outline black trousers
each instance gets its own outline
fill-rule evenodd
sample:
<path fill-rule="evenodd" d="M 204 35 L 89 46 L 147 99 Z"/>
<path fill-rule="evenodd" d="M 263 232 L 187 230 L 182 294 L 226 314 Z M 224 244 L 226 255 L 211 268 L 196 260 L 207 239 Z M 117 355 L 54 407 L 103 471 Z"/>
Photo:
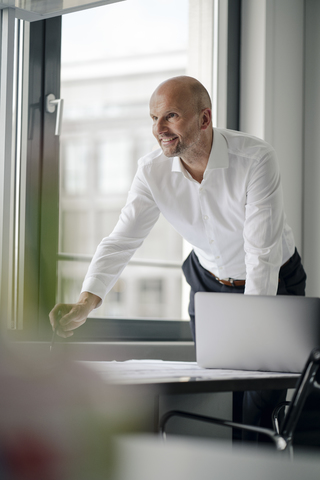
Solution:
<path fill-rule="evenodd" d="M 190 325 L 194 341 L 196 341 L 195 334 L 195 325 L 194 296 L 197 291 L 244 294 L 244 287 L 232 287 L 226 286 L 217 281 L 212 274 L 201 266 L 195 253 L 192 251 L 183 264 L 182 269 L 187 281 L 191 288 L 190 293 L 189 313 L 190 319 Z M 286 390 L 263 391 L 255 391 L 245 392 L 243 396 L 242 421 L 247 424 L 258 425 L 268 428 L 271 428 L 271 414 L 274 407 L 280 402 L 284 401 L 286 396 Z M 295 250 L 294 254 L 286 264 L 280 268 L 279 277 L 278 295 L 296 295 L 305 296 L 306 274 L 302 265 L 299 253 Z M 257 435 L 246 431 L 243 435 L 243 439 L 249 441 L 253 441 L 257 440 Z"/>

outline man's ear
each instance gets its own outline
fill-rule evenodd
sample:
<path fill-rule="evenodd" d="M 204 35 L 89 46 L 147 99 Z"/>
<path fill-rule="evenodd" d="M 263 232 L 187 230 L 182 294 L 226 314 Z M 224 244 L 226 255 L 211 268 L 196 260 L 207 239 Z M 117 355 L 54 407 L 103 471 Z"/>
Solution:
<path fill-rule="evenodd" d="M 200 126 L 202 130 L 206 130 L 211 124 L 212 118 L 212 111 L 210 108 L 206 108 L 202 110 L 200 116 L 201 125 Z"/>

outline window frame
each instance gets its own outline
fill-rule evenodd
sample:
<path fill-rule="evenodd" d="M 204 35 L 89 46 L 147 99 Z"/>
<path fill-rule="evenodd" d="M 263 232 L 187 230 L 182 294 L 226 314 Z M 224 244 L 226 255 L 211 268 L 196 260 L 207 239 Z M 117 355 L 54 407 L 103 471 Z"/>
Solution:
<path fill-rule="evenodd" d="M 46 20 L 38 20 L 30 23 L 29 99 L 28 103 L 29 137 L 27 143 L 27 161 L 25 203 L 24 232 L 23 273 L 20 288 L 23 292 L 23 310 L 20 321 L 20 327 L 9 331 L 9 338 L 17 340 L 48 340 L 51 335 L 51 328 L 48 319 L 48 313 L 55 304 L 57 284 L 59 206 L 59 137 L 54 135 L 55 123 L 55 116 L 46 112 L 45 105 L 46 96 L 50 93 L 54 93 L 56 98 L 60 98 L 60 83 L 61 17 L 57 16 Z M 76 331 L 74 337 L 68 342 L 99 341 L 193 341 L 188 323 L 184 320 L 158 320 L 89 318 L 86 324 Z M 227 83 L 223 88 L 227 89 L 228 108 L 226 114 L 228 128 L 237 129 L 239 124 L 239 47 L 235 55 L 228 55 L 227 72 Z M 228 49 L 240 44 L 241 0 L 233 0 L 237 8 L 227 8 L 228 30 Z M 220 0 L 209 0 L 217 4 Z M 218 89 L 216 100 L 220 97 Z"/>
<path fill-rule="evenodd" d="M 46 98 L 49 93 L 53 93 L 57 99 L 60 95 L 60 52 L 61 16 L 30 23 L 25 30 L 24 40 L 28 54 L 28 65 L 24 72 L 25 89 L 27 117 L 25 121 L 29 126 L 24 133 L 23 146 L 20 158 L 14 160 L 25 168 L 19 185 L 14 185 L 20 192 L 20 203 L 16 221 L 19 223 L 19 259 L 17 269 L 18 275 L 15 285 L 17 304 L 11 311 L 12 316 L 16 309 L 16 322 L 8 332 L 8 338 L 16 340 L 37 340 L 49 337 L 51 330 L 48 318 L 48 313 L 54 304 L 56 295 L 56 254 L 58 246 L 58 191 L 56 187 L 59 180 L 59 140 L 55 133 L 55 116 L 46 111 Z"/>

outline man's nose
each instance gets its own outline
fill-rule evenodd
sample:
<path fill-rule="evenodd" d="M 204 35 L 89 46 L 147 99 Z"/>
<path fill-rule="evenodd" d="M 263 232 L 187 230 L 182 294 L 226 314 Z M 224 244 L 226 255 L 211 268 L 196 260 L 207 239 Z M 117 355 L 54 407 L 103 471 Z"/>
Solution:
<path fill-rule="evenodd" d="M 158 135 L 160 134 L 168 131 L 167 123 L 165 119 L 158 119 L 155 125 L 154 126 L 154 133 L 158 134 Z"/>

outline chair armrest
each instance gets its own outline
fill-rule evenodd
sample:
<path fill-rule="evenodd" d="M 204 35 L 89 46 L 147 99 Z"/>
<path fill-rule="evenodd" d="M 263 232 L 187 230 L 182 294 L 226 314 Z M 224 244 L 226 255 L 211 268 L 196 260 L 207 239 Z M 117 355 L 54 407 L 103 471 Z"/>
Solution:
<path fill-rule="evenodd" d="M 168 412 L 161 417 L 159 424 L 159 432 L 163 439 L 166 439 L 166 433 L 165 431 L 166 425 L 170 418 L 175 416 L 199 421 L 210 423 L 233 428 L 236 428 L 266 435 L 275 443 L 277 450 L 285 450 L 287 446 L 287 443 L 285 439 L 277 433 L 270 429 L 249 425 L 239 423 L 227 420 L 190 413 L 177 410 L 173 410 Z"/>
<path fill-rule="evenodd" d="M 272 413 L 272 421 L 274 429 L 274 431 L 278 434 L 280 433 L 279 422 L 278 420 L 280 412 L 287 406 L 291 404 L 290 403 L 289 401 L 285 401 L 278 404 L 274 409 Z"/>

